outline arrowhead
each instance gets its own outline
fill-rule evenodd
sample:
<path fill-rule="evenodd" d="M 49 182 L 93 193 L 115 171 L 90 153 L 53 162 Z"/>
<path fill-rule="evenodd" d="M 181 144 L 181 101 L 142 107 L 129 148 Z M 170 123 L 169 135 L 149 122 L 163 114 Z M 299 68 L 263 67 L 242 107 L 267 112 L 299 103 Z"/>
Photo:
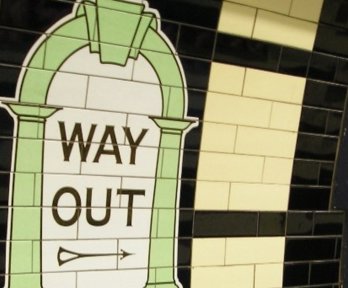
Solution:
<path fill-rule="evenodd" d="M 121 260 L 122 260 L 127 257 L 133 254 L 131 253 L 129 253 L 121 249 L 122 255 L 121 253 L 122 257 L 121 255 Z"/>

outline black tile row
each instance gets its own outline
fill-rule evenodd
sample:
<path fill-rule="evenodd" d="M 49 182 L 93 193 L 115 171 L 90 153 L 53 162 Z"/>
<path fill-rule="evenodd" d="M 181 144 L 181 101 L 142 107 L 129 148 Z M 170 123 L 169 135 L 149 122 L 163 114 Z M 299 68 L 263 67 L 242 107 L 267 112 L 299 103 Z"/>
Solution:
<path fill-rule="evenodd" d="M 307 261 L 311 261 L 328 260 L 335 259 L 339 260 L 340 256 L 341 246 L 341 242 L 334 238 L 321 238 L 319 239 L 286 239 L 285 258 L 285 262 Z M 339 251 L 339 253 L 336 252 Z"/>
<path fill-rule="evenodd" d="M 272 236 L 312 236 L 335 235 L 342 235 L 343 232 L 344 214 L 337 212 L 255 212 L 213 211 L 198 211 L 182 210 L 180 213 L 180 222 L 179 237 L 243 237 Z"/>
<path fill-rule="evenodd" d="M 319 160 L 334 161 L 336 157 L 336 153 L 338 141 L 338 138 L 328 137 L 317 135 L 299 133 L 296 146 L 295 158 L 298 159 Z"/>
<path fill-rule="evenodd" d="M 312 263 L 290 264 L 285 264 L 284 269 L 283 287 L 298 287 L 310 285 L 331 284 L 326 286 L 317 286 L 324 288 L 339 287 L 335 285 L 339 282 L 339 264 L 338 260 L 333 262 L 321 263 Z"/>
<path fill-rule="evenodd" d="M 316 109 L 309 107 L 302 107 L 299 129 L 300 132 L 305 132 L 319 134 L 323 134 L 335 136 L 339 135 L 341 125 L 342 117 L 342 112 L 329 111 L 320 109 Z"/>
<path fill-rule="evenodd" d="M 38 1 L 34 4 L 29 0 L 2 0 L 0 19 L 0 25 L 4 25 L 38 31 L 44 31 L 59 19 L 71 12 L 75 0 L 60 0 Z M 159 11 L 162 19 L 180 22 L 200 26 L 212 28 L 216 28 L 218 22 L 222 0 L 191 0 L 187 1 L 179 0 L 168 0 L 164 1 L 158 0 L 148 0 L 149 6 Z"/>
<path fill-rule="evenodd" d="M 314 161 L 301 160 L 295 159 L 294 161 L 292 175 L 291 183 L 297 185 L 314 185 L 327 186 L 331 186 L 332 182 L 333 173 L 334 167 L 333 163 Z"/>

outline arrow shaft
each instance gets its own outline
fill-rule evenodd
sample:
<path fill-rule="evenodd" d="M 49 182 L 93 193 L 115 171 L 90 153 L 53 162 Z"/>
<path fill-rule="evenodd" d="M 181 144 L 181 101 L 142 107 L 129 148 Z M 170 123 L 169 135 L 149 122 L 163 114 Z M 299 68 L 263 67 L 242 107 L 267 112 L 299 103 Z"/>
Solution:
<path fill-rule="evenodd" d="M 81 253 L 73 251 L 68 250 L 64 248 L 60 247 L 57 255 L 57 259 L 59 264 L 59 266 L 61 266 L 69 262 L 76 260 L 80 258 L 100 257 L 119 256 L 123 257 L 121 259 L 125 258 L 126 256 L 130 255 L 130 254 L 122 250 L 121 251 L 123 252 L 119 253 L 120 252 L 114 253 Z M 63 259 L 62 255 L 67 253 L 70 257 Z"/>

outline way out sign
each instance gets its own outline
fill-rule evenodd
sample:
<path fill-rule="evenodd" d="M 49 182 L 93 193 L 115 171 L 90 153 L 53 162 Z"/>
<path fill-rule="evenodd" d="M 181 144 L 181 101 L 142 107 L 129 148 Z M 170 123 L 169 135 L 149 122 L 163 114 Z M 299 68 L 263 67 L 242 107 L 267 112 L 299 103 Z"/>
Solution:
<path fill-rule="evenodd" d="M 8 250 L 7 287 L 55 288 L 122 287 L 180 287 L 175 271 L 178 191 L 181 166 L 181 149 L 184 135 L 195 122 L 185 117 L 187 104 L 183 72 L 171 45 L 160 31 L 157 13 L 142 3 L 105 0 L 76 4 L 74 12 L 55 25 L 37 42 L 28 55 L 18 85 L 16 102 L 4 102 L 17 120 L 17 137 L 13 168 L 12 208 Z"/>

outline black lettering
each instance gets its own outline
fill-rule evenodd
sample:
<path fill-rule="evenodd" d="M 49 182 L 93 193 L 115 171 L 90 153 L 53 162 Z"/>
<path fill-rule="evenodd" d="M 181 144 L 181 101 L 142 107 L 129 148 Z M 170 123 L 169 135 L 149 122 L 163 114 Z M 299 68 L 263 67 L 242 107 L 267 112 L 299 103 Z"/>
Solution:
<path fill-rule="evenodd" d="M 136 151 L 140 143 L 143 139 L 148 130 L 149 129 L 142 129 L 142 130 L 135 142 L 131 133 L 130 128 L 127 127 L 123 127 L 126 137 L 130 145 L 131 149 L 130 164 L 135 164 L 136 156 Z"/>
<path fill-rule="evenodd" d="M 132 214 L 134 195 L 139 195 L 144 196 L 145 194 L 145 190 L 141 190 L 123 189 L 118 189 L 117 192 L 118 195 L 127 195 L 129 196 L 128 200 L 127 219 L 127 226 L 132 226 Z"/>
<path fill-rule="evenodd" d="M 81 160 L 82 162 L 86 162 L 86 161 L 91 144 L 95 130 L 97 126 L 97 125 L 93 124 L 89 132 L 87 140 L 87 143 L 85 143 L 82 131 L 81 123 L 76 123 L 75 125 L 69 141 L 67 140 L 67 136 L 64 122 L 58 122 L 62 141 L 62 145 L 64 157 L 64 161 L 69 161 L 70 157 L 76 138 L 79 144 L 79 148 Z"/>
<path fill-rule="evenodd" d="M 87 199 L 86 204 L 87 208 L 86 215 L 87 221 L 90 225 L 95 226 L 102 226 L 108 223 L 110 219 L 110 215 L 111 211 L 110 207 L 111 205 L 111 195 L 112 189 L 107 189 L 107 193 L 106 204 L 105 210 L 106 210 L 104 218 L 100 220 L 95 220 L 92 216 L 92 188 L 87 188 Z"/>
<path fill-rule="evenodd" d="M 52 205 L 52 213 L 55 220 L 59 225 L 64 226 L 70 226 L 77 222 L 80 216 L 81 212 L 81 199 L 78 192 L 74 188 L 70 187 L 63 187 L 55 194 Z M 74 215 L 70 218 L 72 219 L 65 220 L 61 218 L 58 212 L 58 206 L 59 200 L 63 194 L 70 194 L 74 197 L 76 206 Z"/>
<path fill-rule="evenodd" d="M 101 142 L 93 162 L 94 162 L 98 163 L 101 155 L 103 154 L 110 155 L 114 155 L 116 159 L 116 163 L 121 164 L 122 164 L 120 153 L 119 151 L 115 133 L 114 128 L 113 126 L 106 126 L 105 129 Z M 112 148 L 111 150 L 105 150 L 106 140 L 110 137 Z"/>

